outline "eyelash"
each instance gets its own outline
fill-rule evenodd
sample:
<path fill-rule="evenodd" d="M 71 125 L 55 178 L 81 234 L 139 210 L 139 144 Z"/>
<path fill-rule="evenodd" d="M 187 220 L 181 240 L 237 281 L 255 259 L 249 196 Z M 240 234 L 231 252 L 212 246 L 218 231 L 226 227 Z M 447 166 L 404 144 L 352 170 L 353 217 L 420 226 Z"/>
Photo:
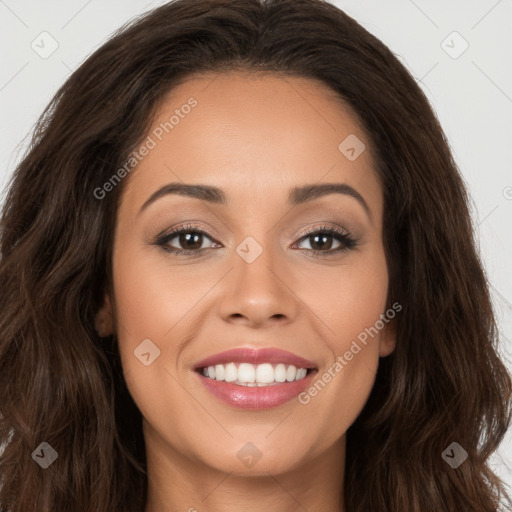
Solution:
<path fill-rule="evenodd" d="M 356 247 L 358 241 L 348 233 L 338 228 L 330 226 L 321 226 L 321 227 L 308 230 L 302 234 L 298 241 L 299 242 L 312 236 L 320 234 L 331 236 L 337 240 L 342 244 L 337 249 L 324 251 L 311 249 L 306 249 L 317 257 L 345 252 Z M 205 248 L 188 250 L 172 247 L 168 245 L 171 240 L 182 234 L 189 234 L 191 233 L 203 235 L 215 242 L 216 242 L 210 235 L 198 227 L 191 225 L 186 225 L 178 228 L 166 234 L 162 234 L 157 237 L 154 244 L 161 247 L 166 251 L 175 255 L 199 256 L 206 250 Z"/>

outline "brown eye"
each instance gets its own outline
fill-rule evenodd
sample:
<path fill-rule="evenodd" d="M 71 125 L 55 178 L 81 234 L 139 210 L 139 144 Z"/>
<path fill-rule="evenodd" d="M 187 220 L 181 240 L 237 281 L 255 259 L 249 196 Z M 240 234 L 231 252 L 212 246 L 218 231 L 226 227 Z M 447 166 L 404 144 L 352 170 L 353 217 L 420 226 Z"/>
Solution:
<path fill-rule="evenodd" d="M 357 242 L 349 233 L 334 227 L 323 227 L 305 233 L 301 238 L 298 244 L 304 243 L 304 241 L 309 242 L 309 247 L 298 247 L 302 249 L 307 249 L 315 255 L 327 255 L 336 254 L 354 248 L 357 244 Z"/>
<path fill-rule="evenodd" d="M 328 250 L 332 248 L 333 244 L 333 236 L 329 234 L 320 233 L 320 234 L 310 235 L 304 239 L 310 241 L 310 248 L 314 250 Z"/>
<path fill-rule="evenodd" d="M 195 232 L 190 232 L 192 233 L 180 234 L 177 237 L 180 248 L 188 249 L 192 250 L 196 250 L 201 248 L 203 240 L 203 235 Z"/>
<path fill-rule="evenodd" d="M 204 251 L 209 247 L 202 247 L 206 239 L 207 239 L 213 242 L 213 240 L 207 233 L 200 229 L 193 226 L 182 226 L 166 234 L 161 235 L 155 240 L 155 244 L 161 247 L 168 252 L 180 255 L 198 255 Z"/>

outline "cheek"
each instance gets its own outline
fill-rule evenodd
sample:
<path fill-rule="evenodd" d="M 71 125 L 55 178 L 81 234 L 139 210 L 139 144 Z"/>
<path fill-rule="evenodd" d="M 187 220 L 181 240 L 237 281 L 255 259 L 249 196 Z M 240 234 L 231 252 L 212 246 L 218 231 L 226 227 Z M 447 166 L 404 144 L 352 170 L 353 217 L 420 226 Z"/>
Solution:
<path fill-rule="evenodd" d="M 148 251 L 138 250 L 134 248 L 124 253 L 118 250 L 118 254 L 114 253 L 114 289 L 116 301 L 116 317 L 119 333 L 134 342 L 148 338 L 156 340 L 167 340 L 186 324 L 190 324 L 190 313 L 198 304 L 199 299 L 211 289 L 217 278 L 208 270 L 207 265 L 195 267 L 185 265 L 181 268 L 175 264 L 167 264 L 164 256 L 157 253 L 157 249 Z"/>
<path fill-rule="evenodd" d="M 377 249 L 374 253 L 368 252 L 354 264 L 327 269 L 317 274 L 314 286 L 304 280 L 300 285 L 309 305 L 320 320 L 318 342 L 323 344 L 330 354 L 330 358 L 316 376 L 311 386 L 298 398 L 310 417 L 315 418 L 314 422 L 318 423 L 317 428 L 324 431 L 324 443 L 334 442 L 337 436 L 346 431 L 355 420 L 365 405 L 374 383 L 379 361 L 379 341 L 386 325 L 381 318 L 385 314 L 388 286 L 388 275 L 383 251 Z"/>
<path fill-rule="evenodd" d="M 131 394 L 145 418 L 159 413 L 150 398 L 152 390 L 161 388 L 161 379 L 164 378 L 162 362 L 167 361 L 171 356 L 161 343 L 163 333 L 172 327 L 173 315 L 168 305 L 168 296 L 173 293 L 174 287 L 166 289 L 165 283 L 158 280 L 159 276 L 149 270 L 135 249 L 125 250 L 120 247 L 115 249 L 113 262 L 114 276 L 114 289 L 116 309 L 116 329 L 124 375 Z"/>
<path fill-rule="evenodd" d="M 120 246 L 114 250 L 114 289 L 116 309 L 116 329 L 124 375 L 131 395 L 144 416 L 155 421 L 163 417 L 165 410 L 159 401 L 163 400 L 170 410 L 178 410 L 182 408 L 184 397 L 180 383 L 174 380 L 182 349 L 193 336 L 194 314 L 201 309 L 199 301 L 212 288 L 217 279 L 208 269 L 196 270 L 186 266 L 182 270 L 175 265 L 168 265 L 163 257 L 154 251 L 137 250 L 134 243 L 129 250 L 123 250 Z M 165 389 L 162 397 L 160 392 Z"/>
<path fill-rule="evenodd" d="M 343 353 L 350 348 L 351 341 L 376 323 L 385 311 L 388 289 L 388 273 L 384 253 L 380 246 L 374 249 L 352 255 L 351 260 L 337 266 L 317 267 L 315 271 L 298 273 L 294 280 L 294 290 L 299 296 L 304 298 L 307 305 L 321 322 L 322 330 L 332 352 Z"/>

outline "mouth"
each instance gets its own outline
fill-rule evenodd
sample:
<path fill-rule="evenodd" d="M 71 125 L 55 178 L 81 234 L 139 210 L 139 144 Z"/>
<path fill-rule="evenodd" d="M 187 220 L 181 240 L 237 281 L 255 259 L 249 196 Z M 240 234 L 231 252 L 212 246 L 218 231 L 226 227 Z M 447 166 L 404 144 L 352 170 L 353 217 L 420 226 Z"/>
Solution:
<path fill-rule="evenodd" d="M 311 382 L 313 375 L 317 373 L 318 369 L 315 363 L 291 353 L 279 349 L 269 348 L 264 349 L 246 348 L 240 348 L 217 354 L 199 362 L 195 365 L 194 370 L 207 390 L 220 400 L 234 407 L 249 409 L 264 409 L 275 407 L 291 400 L 304 390 Z"/>

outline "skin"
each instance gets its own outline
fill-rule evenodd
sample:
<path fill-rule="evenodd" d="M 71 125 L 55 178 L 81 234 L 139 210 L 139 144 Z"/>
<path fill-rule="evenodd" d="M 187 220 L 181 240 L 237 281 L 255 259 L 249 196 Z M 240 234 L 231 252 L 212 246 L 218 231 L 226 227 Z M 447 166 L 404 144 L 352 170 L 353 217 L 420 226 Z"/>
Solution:
<path fill-rule="evenodd" d="M 365 328 L 372 326 L 386 310 L 388 275 L 382 239 L 383 194 L 375 170 L 369 142 L 348 109 L 326 86 L 313 80 L 275 75 L 234 72 L 195 76 L 176 87 L 162 103 L 149 134 L 193 96 L 199 104 L 145 156 L 127 179 L 117 214 L 113 256 L 114 297 L 107 294 L 101 316 L 108 332 L 116 331 L 128 389 L 142 413 L 148 463 L 149 486 L 146 512 L 189 511 L 344 511 L 342 489 L 345 461 L 345 433 L 362 409 L 373 386 L 380 357 L 388 356 L 396 346 L 393 321 L 386 325 L 306 406 L 295 400 L 264 411 L 239 410 L 220 401 L 202 386 L 192 366 L 205 357 L 236 347 L 279 347 L 315 362 L 322 376 Z M 153 243 L 158 234 L 191 223 L 210 234 L 199 243 L 205 250 L 201 256 L 173 255 Z M 230 201 L 224 206 L 181 195 L 163 195 L 139 214 L 142 205 L 154 191 L 171 182 L 217 185 Z M 292 207 L 286 203 L 290 187 L 320 183 L 345 183 L 356 189 L 368 204 L 369 213 L 350 195 L 332 194 Z M 302 236 L 306 229 L 339 226 L 358 240 L 356 247 L 343 252 L 326 254 L 341 245 L 335 238 L 327 238 L 319 258 L 313 255 L 314 239 Z M 349 161 L 337 148 L 350 133 L 366 143 L 366 150 L 354 161 Z M 149 339 L 161 350 L 158 358 L 145 367 L 133 352 L 144 339 Z M 250 235 L 264 250 L 250 265 L 235 250 Z M 236 454 L 249 441 L 261 452 L 261 459 L 249 469 Z M 186 250 L 192 248 L 177 237 L 167 244 Z"/>

